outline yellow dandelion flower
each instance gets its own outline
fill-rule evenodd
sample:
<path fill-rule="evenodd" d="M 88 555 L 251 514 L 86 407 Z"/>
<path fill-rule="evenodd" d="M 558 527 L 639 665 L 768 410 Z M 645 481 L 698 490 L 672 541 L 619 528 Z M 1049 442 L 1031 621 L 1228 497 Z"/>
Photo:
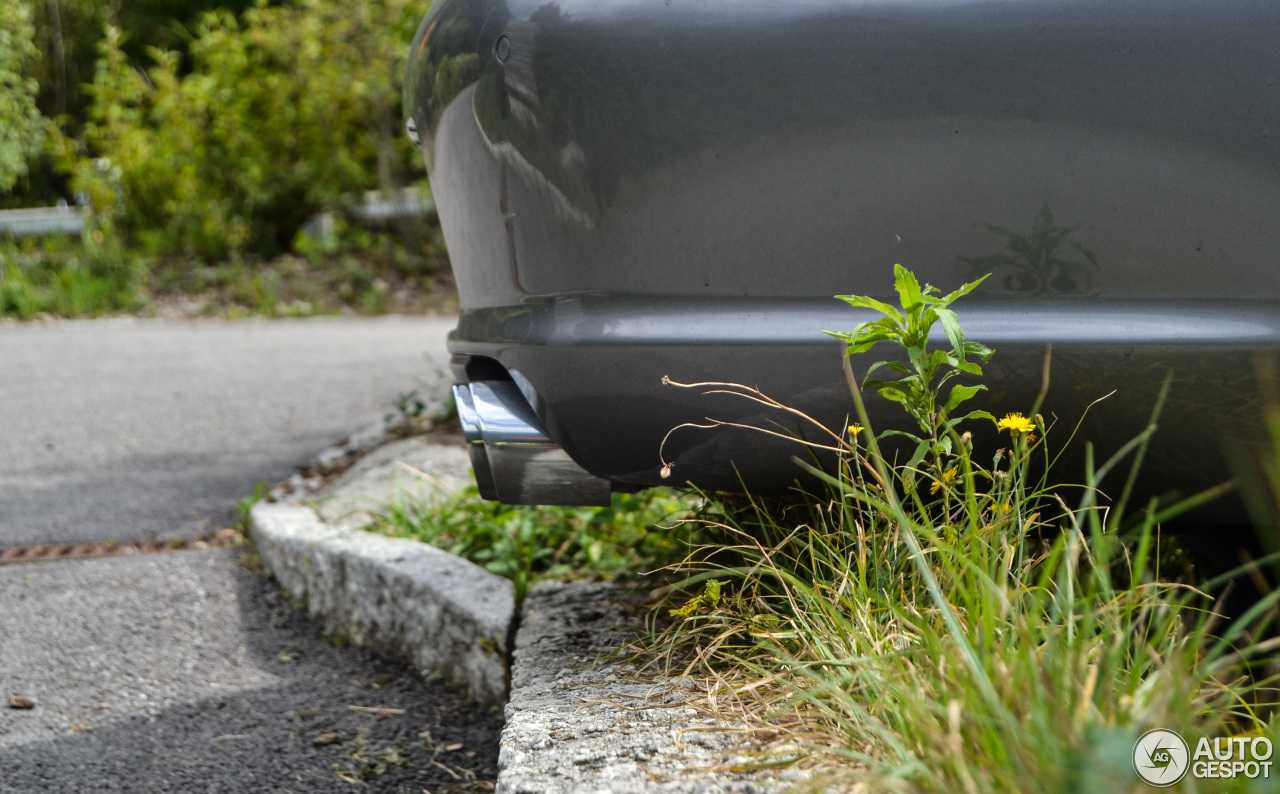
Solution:
<path fill-rule="evenodd" d="M 864 429 L 862 425 L 857 423 L 855 423 L 848 426 L 848 432 L 851 437 L 855 437 L 859 435 Z"/>
<path fill-rule="evenodd" d="M 998 430 L 1008 430 L 1013 433 L 1022 433 L 1032 431 L 1035 426 L 1033 422 L 1025 417 L 1019 412 L 1014 412 L 1007 415 L 997 423 Z"/>
<path fill-rule="evenodd" d="M 957 467 L 954 466 L 942 473 L 941 482 L 935 480 L 930 487 L 930 493 L 935 494 L 940 490 L 943 485 L 949 483 L 956 475 L 957 471 Z"/>

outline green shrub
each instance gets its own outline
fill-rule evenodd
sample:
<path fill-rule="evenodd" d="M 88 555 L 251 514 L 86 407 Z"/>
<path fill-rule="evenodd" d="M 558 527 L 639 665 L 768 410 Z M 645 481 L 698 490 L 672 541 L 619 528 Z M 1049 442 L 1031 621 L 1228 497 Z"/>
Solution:
<path fill-rule="evenodd" d="M 39 87 L 36 79 L 30 76 L 29 65 L 39 54 L 34 42 L 35 32 L 31 17 L 31 5 L 23 0 L 0 0 L 0 194 L 9 191 L 28 171 L 28 160 L 40 151 L 45 137 L 46 123 L 40 114 L 35 101 Z"/>
<path fill-rule="evenodd" d="M 217 261 L 243 249 L 271 255 L 290 248 L 300 227 L 316 212 L 339 205 L 343 195 L 376 186 L 392 187 L 415 163 L 412 148 L 399 133 L 399 96 L 406 42 L 410 41 L 419 6 L 404 0 L 345 3 L 338 0 L 303 0 L 286 6 L 255 6 L 238 18 L 227 10 L 205 14 L 190 33 L 188 71 L 177 52 L 149 49 L 154 65 L 143 73 L 131 64 L 123 47 L 127 36 L 108 26 L 91 88 L 93 99 L 82 140 L 63 145 L 63 161 L 72 172 L 75 189 L 88 193 L 104 228 L 157 253 L 186 253 Z"/>

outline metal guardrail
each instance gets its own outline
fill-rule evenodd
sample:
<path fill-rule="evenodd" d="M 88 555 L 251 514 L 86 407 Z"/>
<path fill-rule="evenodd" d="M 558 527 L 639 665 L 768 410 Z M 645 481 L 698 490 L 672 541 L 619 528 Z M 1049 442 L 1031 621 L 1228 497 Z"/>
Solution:
<path fill-rule="evenodd" d="M 377 190 L 366 193 L 361 203 L 351 207 L 349 211 L 353 219 L 361 223 L 370 224 L 386 223 L 399 219 L 434 215 L 436 210 L 434 202 L 431 198 L 421 196 L 417 188 L 407 188 L 386 199 Z"/>
<path fill-rule="evenodd" d="M 70 206 L 62 203 L 54 207 L 29 208 L 8 210 L 0 210 L 0 235 L 7 235 L 23 237 L 34 236 L 46 236 L 55 234 L 82 235 L 85 230 L 86 207 Z"/>
<path fill-rule="evenodd" d="M 56 206 L 7 210 L 0 210 L 0 236 L 35 237 L 62 234 L 79 236 L 85 232 L 88 207 L 60 204 Z M 350 216 L 357 222 L 368 225 L 381 225 L 400 219 L 435 215 L 436 208 L 433 199 L 421 195 L 416 188 L 408 188 L 389 198 L 376 191 L 367 192 L 362 200 L 349 208 Z"/>

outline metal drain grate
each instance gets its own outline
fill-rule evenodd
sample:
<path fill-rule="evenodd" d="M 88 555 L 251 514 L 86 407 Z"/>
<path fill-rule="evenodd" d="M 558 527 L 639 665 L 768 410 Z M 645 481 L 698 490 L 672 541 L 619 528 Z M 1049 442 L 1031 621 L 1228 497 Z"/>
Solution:
<path fill-rule="evenodd" d="M 135 554 L 164 553 L 182 550 L 202 550 L 212 548 L 224 548 L 240 545 L 244 540 L 238 531 L 228 528 L 192 539 L 155 540 L 122 542 L 111 541 L 77 544 L 46 544 L 6 547 L 0 547 L 0 565 L 15 563 L 122 556 Z"/>

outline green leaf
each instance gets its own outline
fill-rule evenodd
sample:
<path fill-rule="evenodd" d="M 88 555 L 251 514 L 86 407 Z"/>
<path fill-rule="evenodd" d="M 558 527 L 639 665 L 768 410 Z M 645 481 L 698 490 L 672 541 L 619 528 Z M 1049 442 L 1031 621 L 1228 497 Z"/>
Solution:
<path fill-rule="evenodd" d="M 913 469 L 924 459 L 931 449 L 931 441 L 927 440 L 921 440 L 912 456 L 906 464 L 906 468 Z"/>
<path fill-rule="evenodd" d="M 892 370 L 910 374 L 910 370 L 905 365 L 898 361 L 881 360 L 871 365 L 867 370 L 864 378 L 868 378 L 873 372 L 882 367 L 887 367 Z"/>
<path fill-rule="evenodd" d="M 951 369 L 946 372 L 937 380 L 935 388 L 937 392 L 941 393 L 941 388 L 945 383 L 954 378 L 964 374 L 960 369 Z"/>
<path fill-rule="evenodd" d="M 951 293 L 948 294 L 941 299 L 941 305 L 947 306 L 959 298 L 970 293 L 992 274 L 988 273 L 975 281 L 967 283 Z"/>
<path fill-rule="evenodd" d="M 965 343 L 965 353 L 969 355 L 974 355 L 980 358 L 984 363 L 989 360 L 995 351 L 991 348 L 979 343 L 967 341 Z"/>
<path fill-rule="evenodd" d="M 691 617 L 697 610 L 702 602 L 702 596 L 695 596 L 687 601 L 682 607 L 678 608 L 669 609 L 670 616 L 675 617 Z"/>
<path fill-rule="evenodd" d="M 858 336 L 862 333 L 864 329 L 873 324 L 876 321 L 866 321 L 856 324 L 847 334 L 847 338 L 851 344 L 856 343 Z"/>
<path fill-rule="evenodd" d="M 705 594 L 707 599 L 713 608 L 717 606 L 720 602 L 721 596 L 721 582 L 715 579 L 709 579 L 705 585 Z"/>
<path fill-rule="evenodd" d="M 907 391 L 902 387 L 910 385 L 905 383 L 908 379 L 904 378 L 899 380 L 865 379 L 862 386 L 863 389 L 880 389 L 888 387 L 898 388 Z"/>
<path fill-rule="evenodd" d="M 875 333 L 877 334 L 865 335 L 849 346 L 848 353 L 852 354 L 859 353 L 863 353 L 868 351 L 881 341 L 898 341 L 895 336 L 881 333 Z"/>
<path fill-rule="evenodd" d="M 975 410 L 961 417 L 956 418 L 951 421 L 955 424 L 965 420 L 972 419 L 986 419 L 992 422 L 993 425 L 997 425 L 998 421 L 996 417 L 990 413 L 984 410 Z"/>
<path fill-rule="evenodd" d="M 913 346 L 909 346 L 907 351 L 910 362 L 917 372 L 925 371 L 928 361 L 924 348 Z"/>
<path fill-rule="evenodd" d="M 906 405 L 909 401 L 909 395 L 903 390 L 895 386 L 882 386 L 878 388 L 878 393 L 883 397 L 892 401 Z"/>
<path fill-rule="evenodd" d="M 849 344 L 849 350 L 845 350 L 845 354 L 866 352 L 877 343 L 889 338 L 880 323 L 884 320 L 869 320 L 857 325 L 851 330 L 823 330 L 827 334 Z M 873 332 L 867 333 L 868 328 L 877 328 Z"/>
<path fill-rule="evenodd" d="M 911 271 L 899 264 L 895 264 L 894 268 L 895 286 L 898 292 L 903 309 L 909 313 L 921 304 L 922 295 L 920 286 L 916 277 Z"/>
<path fill-rule="evenodd" d="M 920 314 L 918 331 L 926 334 L 938 318 L 935 307 L 929 307 Z"/>
<path fill-rule="evenodd" d="M 884 318 L 877 320 L 862 323 L 856 326 L 855 330 L 858 335 L 878 334 L 893 337 L 901 337 L 902 331 L 898 324 L 891 318 Z"/>
<path fill-rule="evenodd" d="M 883 302 L 867 296 L 845 295 L 834 296 L 855 307 L 873 309 L 882 313 L 887 317 L 895 319 L 901 324 L 905 324 L 905 317 L 895 308 Z"/>
<path fill-rule="evenodd" d="M 884 439 L 893 436 L 899 436 L 907 438 L 918 444 L 925 443 L 925 440 L 915 435 L 905 431 L 897 430 L 887 430 L 880 433 L 877 437 L 879 439 Z"/>
<path fill-rule="evenodd" d="M 965 337 L 958 316 L 954 311 L 946 308 L 936 308 L 934 310 L 942 324 L 949 340 L 956 355 L 963 358 L 965 351 Z"/>
<path fill-rule="evenodd" d="M 965 401 L 971 398 L 979 392 L 986 389 L 985 385 L 970 386 L 964 385 L 956 385 L 952 389 L 943 410 L 949 412 Z"/>
<path fill-rule="evenodd" d="M 850 343 L 846 354 L 860 353 L 865 352 L 881 341 L 891 341 L 900 344 L 900 336 L 895 323 L 887 318 L 882 320 L 866 321 L 858 324 L 850 332 L 825 332 Z"/>

